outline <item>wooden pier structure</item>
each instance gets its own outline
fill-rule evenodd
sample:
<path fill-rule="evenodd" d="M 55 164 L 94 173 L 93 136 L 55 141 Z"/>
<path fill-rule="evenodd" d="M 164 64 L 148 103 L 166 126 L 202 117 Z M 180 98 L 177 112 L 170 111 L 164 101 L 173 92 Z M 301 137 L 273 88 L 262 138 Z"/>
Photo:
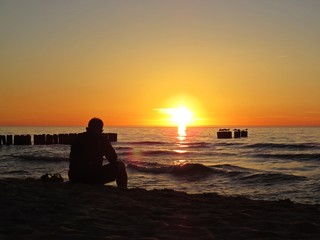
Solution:
<path fill-rule="evenodd" d="M 65 134 L 37 134 L 33 135 L 33 142 L 32 140 L 32 136 L 28 134 L 26 135 L 0 135 L 0 146 L 3 145 L 49 145 L 58 144 L 71 145 L 74 139 L 77 135 L 77 133 L 71 133 L 67 134 L 63 133 Z M 111 142 L 117 142 L 117 133 L 103 133 L 104 136 Z"/>
<path fill-rule="evenodd" d="M 221 139 L 225 139 L 232 138 L 232 131 L 229 129 L 219 129 L 219 131 L 217 133 L 217 138 Z M 243 130 L 238 129 L 234 129 L 233 132 L 233 137 L 236 138 L 248 137 L 248 131 L 247 129 Z"/>

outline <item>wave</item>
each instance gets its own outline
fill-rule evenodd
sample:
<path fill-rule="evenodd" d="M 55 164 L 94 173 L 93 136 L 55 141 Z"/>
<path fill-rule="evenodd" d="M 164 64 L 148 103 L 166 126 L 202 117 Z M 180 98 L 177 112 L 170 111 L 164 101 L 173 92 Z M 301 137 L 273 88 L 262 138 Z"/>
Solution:
<path fill-rule="evenodd" d="M 253 172 L 254 170 L 247 168 L 245 168 L 229 164 L 220 164 L 212 166 L 213 168 L 218 169 L 222 172 L 219 173 L 227 175 L 231 177 L 235 177 L 241 175 L 247 174 Z"/>
<path fill-rule="evenodd" d="M 191 154 L 193 153 L 189 151 L 185 151 L 182 149 L 178 149 L 180 150 L 151 150 L 141 151 L 140 154 L 146 156 L 163 155 L 179 155 L 183 154 L 183 155 L 187 154 Z M 180 151 L 181 150 L 183 151 Z"/>
<path fill-rule="evenodd" d="M 29 173 L 28 171 L 20 170 L 11 170 L 13 171 L 9 171 L 1 172 L 1 174 L 10 174 L 21 175 Z"/>
<path fill-rule="evenodd" d="M 187 175 L 191 174 L 192 175 L 197 174 L 195 175 L 204 174 L 213 173 L 213 169 L 201 164 L 186 164 L 182 165 L 179 165 L 171 166 L 169 173 L 176 175 Z"/>
<path fill-rule="evenodd" d="M 200 177 L 207 177 L 213 175 L 217 177 L 221 177 L 229 179 L 234 181 L 238 184 L 257 184 L 255 185 L 263 184 L 267 185 L 278 184 L 282 184 L 290 182 L 300 181 L 306 179 L 306 177 L 280 173 L 275 172 L 265 172 L 257 171 L 253 169 L 244 168 L 227 164 L 219 165 L 215 165 L 211 167 L 196 163 L 190 163 L 182 165 L 161 165 L 152 167 L 150 166 L 147 167 L 130 163 L 127 167 L 135 170 L 141 172 L 153 174 L 170 174 L 176 176 L 183 176 L 187 178 L 195 176 Z"/>
<path fill-rule="evenodd" d="M 196 148 L 194 149 L 201 148 L 209 148 L 213 145 L 211 143 L 205 142 L 193 142 L 189 143 L 185 143 L 181 145 L 184 147 L 189 148 Z"/>
<path fill-rule="evenodd" d="M 223 164 L 221 165 L 214 165 L 215 168 L 220 168 L 224 170 L 226 175 L 240 181 L 244 183 L 252 183 L 256 184 L 263 183 L 275 183 L 273 184 L 285 183 L 294 181 L 305 180 L 306 178 L 307 177 L 287 174 L 275 172 L 266 172 L 258 171 L 253 169 L 240 167 L 228 164 Z"/>
<path fill-rule="evenodd" d="M 239 146 L 244 145 L 244 143 L 234 142 L 218 142 L 214 144 L 216 145 L 214 146 Z"/>
<path fill-rule="evenodd" d="M 286 183 L 290 182 L 297 181 L 305 180 L 307 178 L 303 176 L 289 175 L 290 174 L 277 173 L 253 173 L 255 174 L 250 174 L 242 177 L 240 178 L 243 182 L 247 183 L 262 184 L 260 183 L 269 184 L 279 184 Z"/>
<path fill-rule="evenodd" d="M 155 162 L 144 161 L 138 160 L 129 160 L 131 161 L 121 160 L 124 161 L 126 164 L 127 162 L 128 167 L 131 167 L 132 165 L 133 168 L 136 167 L 146 166 L 151 167 L 162 167 L 163 165 L 163 164 Z"/>
<path fill-rule="evenodd" d="M 195 175 L 202 175 L 210 173 L 212 173 L 214 170 L 209 167 L 205 166 L 201 164 L 193 164 L 189 163 L 182 165 L 173 165 L 167 166 L 169 165 L 164 165 L 156 167 L 149 167 L 139 166 L 131 163 L 126 166 L 128 167 L 135 170 L 148 173 L 158 174 L 162 174 L 183 175 L 188 175 L 186 176 Z"/>
<path fill-rule="evenodd" d="M 159 150 L 141 151 L 132 151 L 132 150 L 130 151 L 118 152 L 117 155 L 121 157 L 125 157 L 134 155 L 141 156 L 148 156 L 167 155 L 171 155 L 175 153 L 171 151 Z"/>
<path fill-rule="evenodd" d="M 148 150 L 146 151 L 142 151 L 140 152 L 141 154 L 146 156 L 153 155 L 168 155 L 175 154 L 175 152 L 174 151 L 166 150 Z"/>
<path fill-rule="evenodd" d="M 146 173 L 161 174 L 184 175 L 188 176 L 193 175 L 200 175 L 207 176 L 208 174 L 221 175 L 219 176 L 234 177 L 242 174 L 247 174 L 248 172 L 246 169 L 239 167 L 226 164 L 224 165 L 216 165 L 212 166 L 212 167 L 197 163 L 188 163 L 180 165 L 164 165 L 158 164 L 158 166 L 152 167 L 149 165 L 145 165 L 141 166 L 138 162 L 134 163 L 130 162 L 127 166 L 132 169 Z"/>
<path fill-rule="evenodd" d="M 275 149 L 288 149 L 299 150 L 316 149 L 320 149 L 320 145 L 315 143 L 292 144 L 278 143 L 255 143 L 257 144 L 252 144 L 244 146 L 247 148 L 256 148 Z"/>
<path fill-rule="evenodd" d="M 320 154 L 318 153 L 298 153 L 294 154 L 294 153 L 292 154 L 256 154 L 253 156 L 260 158 L 273 158 L 277 159 L 294 160 L 304 160 L 306 161 L 311 160 L 309 161 L 316 160 L 320 160 Z"/>
<path fill-rule="evenodd" d="M 50 162 L 58 162 L 69 161 L 69 158 L 67 157 L 48 156 L 40 156 L 22 155 L 12 155 L 12 157 L 13 157 L 20 160 L 33 161 Z"/>
<path fill-rule="evenodd" d="M 128 142 L 128 144 L 137 145 L 161 145 L 168 144 L 167 142 L 157 141 L 141 141 L 137 142 Z"/>

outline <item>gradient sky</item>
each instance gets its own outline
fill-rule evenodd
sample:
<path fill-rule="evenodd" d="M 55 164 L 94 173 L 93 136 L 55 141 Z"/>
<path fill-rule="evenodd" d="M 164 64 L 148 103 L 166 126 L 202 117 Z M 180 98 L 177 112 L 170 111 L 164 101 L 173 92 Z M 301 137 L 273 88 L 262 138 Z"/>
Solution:
<path fill-rule="evenodd" d="M 156 110 L 184 105 L 192 111 L 195 125 L 320 125 L 320 1 L 316 0 L 120 0 L 0 0 L 0 92 L 1 96 L 0 125 L 85 125 L 92 116 L 101 117 L 107 125 L 166 125 L 168 117 Z"/>

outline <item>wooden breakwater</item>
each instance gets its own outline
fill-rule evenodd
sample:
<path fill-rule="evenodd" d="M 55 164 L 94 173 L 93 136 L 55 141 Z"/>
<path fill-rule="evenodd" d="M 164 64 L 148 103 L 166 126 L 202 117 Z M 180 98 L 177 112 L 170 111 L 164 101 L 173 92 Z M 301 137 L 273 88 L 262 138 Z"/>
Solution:
<path fill-rule="evenodd" d="M 217 133 L 217 137 L 221 139 L 222 138 L 232 138 L 232 131 L 229 129 L 219 129 L 219 131 Z M 248 131 L 247 129 L 243 130 L 238 129 L 234 129 L 233 131 L 233 135 L 235 139 L 236 138 L 248 137 Z"/>
<path fill-rule="evenodd" d="M 74 139 L 77 135 L 77 133 L 71 133 L 67 134 L 63 133 L 65 134 L 36 134 L 32 136 L 28 134 L 26 135 L 0 135 L 0 145 L 48 145 L 59 144 L 70 145 L 73 141 Z M 103 133 L 104 136 L 111 142 L 116 142 L 117 140 L 117 133 Z"/>

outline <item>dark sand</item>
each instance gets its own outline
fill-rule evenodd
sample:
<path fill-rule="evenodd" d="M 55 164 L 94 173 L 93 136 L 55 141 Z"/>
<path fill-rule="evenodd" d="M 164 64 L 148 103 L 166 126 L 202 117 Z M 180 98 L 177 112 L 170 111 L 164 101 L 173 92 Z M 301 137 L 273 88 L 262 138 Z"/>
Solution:
<path fill-rule="evenodd" d="M 123 190 L 108 186 L 98 186 L 64 183 L 45 183 L 38 180 L 26 179 L 1 179 L 0 184 L 0 239 L 41 239 L 45 240 L 56 239 L 291 239 L 320 239 L 320 205 L 311 205 L 295 204 L 288 200 L 278 201 L 257 201 L 239 197 L 226 197 L 215 194 L 198 194 L 194 195 L 170 190 L 155 190 L 133 189 Z"/>

